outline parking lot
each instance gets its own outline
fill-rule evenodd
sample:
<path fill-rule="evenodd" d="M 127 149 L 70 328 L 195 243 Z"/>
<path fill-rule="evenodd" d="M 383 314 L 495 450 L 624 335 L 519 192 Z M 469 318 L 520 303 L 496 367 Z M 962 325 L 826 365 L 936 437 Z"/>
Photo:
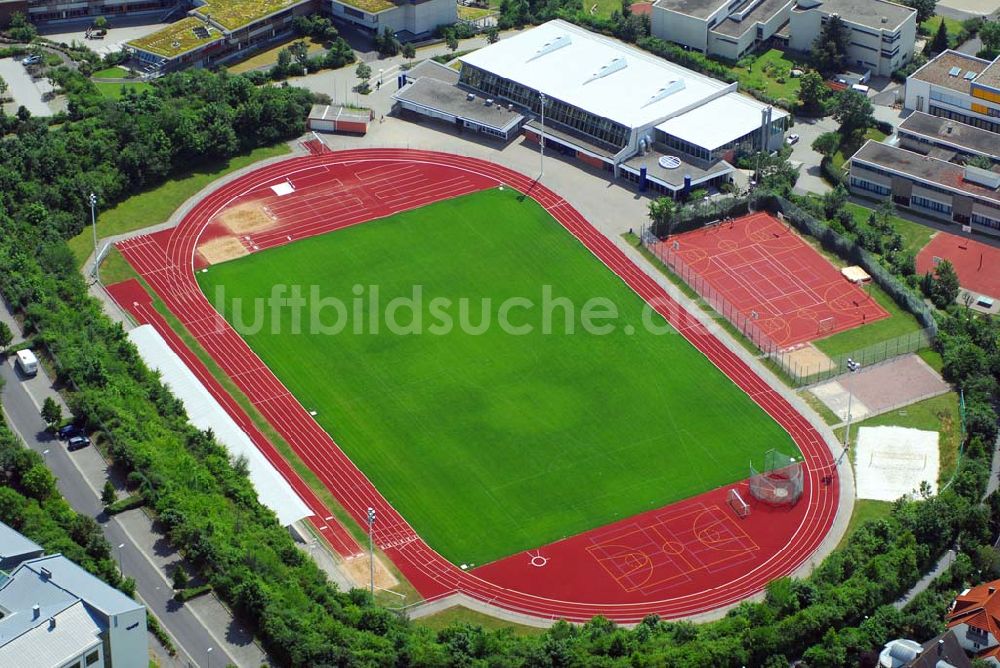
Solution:
<path fill-rule="evenodd" d="M 0 75 L 9 86 L 8 94 L 15 100 L 4 105 L 4 111 L 9 114 L 13 114 L 17 111 L 18 107 L 23 105 L 32 115 L 46 117 L 52 115 L 52 111 L 43 98 L 44 93 L 51 91 L 51 87 L 47 81 L 43 79 L 36 81 L 32 80 L 25 67 L 21 64 L 20 59 L 6 58 L 0 60 Z"/>

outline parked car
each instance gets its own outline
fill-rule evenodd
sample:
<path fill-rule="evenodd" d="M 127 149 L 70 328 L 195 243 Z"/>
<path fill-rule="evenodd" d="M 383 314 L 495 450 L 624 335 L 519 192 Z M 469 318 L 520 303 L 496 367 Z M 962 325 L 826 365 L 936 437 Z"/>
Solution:
<path fill-rule="evenodd" d="M 87 436 L 82 435 L 78 435 L 70 438 L 67 442 L 67 449 L 71 451 L 79 450 L 88 446 L 92 443 Z"/>
<path fill-rule="evenodd" d="M 70 424 L 62 427 L 58 430 L 58 437 L 62 440 L 67 440 L 76 436 L 85 435 L 83 428 L 75 424 Z"/>
<path fill-rule="evenodd" d="M 790 146 L 796 144 L 800 139 L 800 135 L 792 133 L 786 137 L 786 144 Z"/>
<path fill-rule="evenodd" d="M 41 62 L 41 56 L 37 55 L 30 55 L 21 60 L 22 65 L 26 66 L 36 64 Z"/>

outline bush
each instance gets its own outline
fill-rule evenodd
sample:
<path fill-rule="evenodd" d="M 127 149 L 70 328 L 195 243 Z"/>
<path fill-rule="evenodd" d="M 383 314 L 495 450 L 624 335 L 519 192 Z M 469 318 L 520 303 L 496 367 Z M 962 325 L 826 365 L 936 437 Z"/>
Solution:
<path fill-rule="evenodd" d="M 177 601 L 182 603 L 190 600 L 196 597 L 209 593 L 212 589 L 211 585 L 207 584 L 187 588 L 176 591 L 173 598 Z"/>
<path fill-rule="evenodd" d="M 147 502 L 142 494 L 134 494 L 109 504 L 105 508 L 105 512 L 109 515 L 114 515 L 143 506 Z"/>

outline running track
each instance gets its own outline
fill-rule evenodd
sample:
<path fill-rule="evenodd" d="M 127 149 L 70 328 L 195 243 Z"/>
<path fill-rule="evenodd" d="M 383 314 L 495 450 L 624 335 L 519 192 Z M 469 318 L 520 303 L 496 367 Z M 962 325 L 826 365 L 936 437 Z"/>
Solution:
<path fill-rule="evenodd" d="M 376 507 L 375 541 L 424 597 L 430 600 L 456 591 L 510 610 L 542 617 L 584 621 L 599 613 L 621 623 L 636 622 L 649 613 L 673 619 L 705 612 L 760 592 L 770 580 L 791 573 L 816 550 L 834 522 L 838 504 L 839 487 L 830 452 L 819 433 L 752 369 L 710 333 L 561 197 L 522 174 L 481 160 L 434 152 L 397 149 L 364 149 L 298 157 L 267 166 L 225 184 L 196 204 L 177 226 L 151 236 L 141 235 L 118 244 L 121 251 L 169 308 L 312 469 L 361 526 L 369 506 Z M 425 190 L 404 189 L 395 197 L 390 184 L 387 197 L 354 192 L 362 205 L 324 208 L 317 203 L 296 215 L 296 238 L 311 236 L 504 182 L 531 196 L 605 264 L 614 271 L 793 436 L 806 463 L 805 514 L 784 548 L 727 582 L 711 581 L 699 593 L 624 604 L 598 604 L 548 598 L 487 581 L 474 571 L 463 571 L 430 549 L 226 322 L 218 315 L 199 289 L 192 272 L 199 264 L 196 245 L 217 212 L 242 198 L 260 196 L 268 187 L 290 176 L 298 184 L 327 170 L 346 167 L 372 175 L 405 167 L 440 177 L 450 187 Z M 357 550 L 343 528 L 326 522 L 329 514 L 280 458 L 266 445 L 260 446 L 319 515 L 315 519 L 332 546 L 344 555 Z M 291 236 L 275 236 L 253 241 L 260 248 L 287 243 Z M 128 289 L 111 290 L 128 311 L 142 306 L 138 302 L 128 303 Z M 229 396 L 217 396 L 232 414 L 243 412 Z M 147 311 L 140 321 L 155 321 L 158 315 Z M 820 479 L 832 473 L 834 484 L 824 485 Z M 207 382 L 204 370 L 195 372 Z M 245 416 L 236 421 L 246 426 Z"/>

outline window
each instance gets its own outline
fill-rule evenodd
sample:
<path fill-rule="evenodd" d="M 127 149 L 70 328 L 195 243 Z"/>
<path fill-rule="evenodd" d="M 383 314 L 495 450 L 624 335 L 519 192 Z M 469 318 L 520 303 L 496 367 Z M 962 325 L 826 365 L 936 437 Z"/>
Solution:
<path fill-rule="evenodd" d="M 972 213 L 971 220 L 974 223 L 995 229 L 1000 229 L 1000 219 L 996 219 L 977 213 Z"/>
<path fill-rule="evenodd" d="M 85 661 L 85 666 L 90 666 L 98 662 L 99 658 L 99 650 L 95 650 L 86 656 Z"/>
<path fill-rule="evenodd" d="M 952 209 L 951 205 L 933 200 L 917 195 L 913 195 L 911 198 L 912 205 L 920 207 L 930 211 L 947 214 L 950 214 Z"/>
<path fill-rule="evenodd" d="M 889 195 L 891 191 L 888 187 L 852 176 L 850 179 L 851 186 L 854 187 L 881 195 Z"/>

